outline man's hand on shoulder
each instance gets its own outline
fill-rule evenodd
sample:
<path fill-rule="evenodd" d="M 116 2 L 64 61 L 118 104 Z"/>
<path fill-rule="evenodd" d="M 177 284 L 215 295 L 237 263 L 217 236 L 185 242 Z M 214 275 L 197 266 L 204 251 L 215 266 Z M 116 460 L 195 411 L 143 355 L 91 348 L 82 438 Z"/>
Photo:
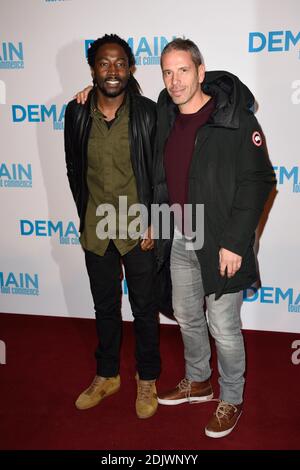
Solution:
<path fill-rule="evenodd" d="M 84 89 L 80 91 L 75 94 L 74 98 L 76 98 L 78 104 L 82 104 L 83 106 L 86 102 L 88 97 L 89 92 L 91 91 L 93 87 L 90 85 L 84 88 Z"/>

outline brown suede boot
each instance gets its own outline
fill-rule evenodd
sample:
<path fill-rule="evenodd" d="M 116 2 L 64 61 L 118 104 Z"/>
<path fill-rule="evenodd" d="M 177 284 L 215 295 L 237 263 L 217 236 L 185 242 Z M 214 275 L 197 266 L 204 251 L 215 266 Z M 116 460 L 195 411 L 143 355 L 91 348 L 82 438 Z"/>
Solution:
<path fill-rule="evenodd" d="M 157 398 L 157 393 L 155 384 L 156 380 L 140 380 L 138 374 L 136 375 L 137 385 L 136 412 L 138 417 L 143 419 L 148 418 L 152 416 L 156 413 L 158 405 Z"/>
<path fill-rule="evenodd" d="M 80 410 L 84 410 L 95 406 L 99 404 L 102 399 L 117 392 L 120 387 L 120 376 L 112 377 L 107 378 L 96 375 L 91 384 L 87 389 L 83 391 L 75 402 L 75 406 Z"/>

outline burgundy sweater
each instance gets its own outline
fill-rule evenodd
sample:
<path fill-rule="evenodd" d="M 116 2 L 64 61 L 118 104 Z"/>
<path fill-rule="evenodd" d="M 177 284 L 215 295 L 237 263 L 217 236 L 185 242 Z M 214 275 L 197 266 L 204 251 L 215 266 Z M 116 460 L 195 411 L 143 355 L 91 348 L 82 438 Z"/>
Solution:
<path fill-rule="evenodd" d="M 210 99 L 198 112 L 191 114 L 186 114 L 178 113 L 172 130 L 169 136 L 165 149 L 164 161 L 170 204 L 179 204 L 183 213 L 184 204 L 188 204 L 188 180 L 190 164 L 192 159 L 197 131 L 207 122 L 214 109 L 214 99 Z M 180 227 L 181 223 L 179 214 L 175 212 L 175 224 Z M 185 222 L 182 219 L 182 224 Z"/>

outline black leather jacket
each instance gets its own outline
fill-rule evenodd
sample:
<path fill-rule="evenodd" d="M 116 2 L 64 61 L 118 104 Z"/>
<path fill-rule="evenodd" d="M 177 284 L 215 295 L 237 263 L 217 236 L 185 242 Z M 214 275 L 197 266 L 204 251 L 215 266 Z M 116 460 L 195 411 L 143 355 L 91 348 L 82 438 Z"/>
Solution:
<path fill-rule="evenodd" d="M 150 208 L 153 196 L 152 173 L 152 168 L 153 148 L 155 135 L 156 119 L 156 104 L 148 98 L 135 94 L 128 91 L 130 107 L 129 124 L 129 140 L 132 166 L 136 180 L 139 202 L 147 207 L 150 215 Z M 86 105 L 77 104 L 76 99 L 68 103 L 65 114 L 65 151 L 67 174 L 70 186 L 77 209 L 80 220 L 80 224 L 79 231 L 82 232 L 84 228 L 84 222 L 88 199 L 87 174 L 87 145 L 92 122 L 90 114 L 90 102 L 93 91 L 89 95 Z"/>

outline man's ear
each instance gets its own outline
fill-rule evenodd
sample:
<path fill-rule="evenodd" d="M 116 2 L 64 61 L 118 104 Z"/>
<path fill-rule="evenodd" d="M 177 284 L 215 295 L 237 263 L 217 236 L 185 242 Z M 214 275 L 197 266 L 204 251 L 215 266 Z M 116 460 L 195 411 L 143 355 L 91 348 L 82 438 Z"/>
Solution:
<path fill-rule="evenodd" d="M 200 85 L 204 80 L 205 76 L 205 68 L 204 64 L 200 64 L 198 67 L 198 73 L 199 81 Z"/>
<path fill-rule="evenodd" d="M 93 68 L 90 67 L 91 74 L 92 78 L 93 86 L 96 86 L 95 73 L 93 69 Z"/>
<path fill-rule="evenodd" d="M 136 70 L 136 66 L 135 65 L 131 65 L 133 66 L 129 67 L 129 71 L 132 76 L 134 74 Z"/>

